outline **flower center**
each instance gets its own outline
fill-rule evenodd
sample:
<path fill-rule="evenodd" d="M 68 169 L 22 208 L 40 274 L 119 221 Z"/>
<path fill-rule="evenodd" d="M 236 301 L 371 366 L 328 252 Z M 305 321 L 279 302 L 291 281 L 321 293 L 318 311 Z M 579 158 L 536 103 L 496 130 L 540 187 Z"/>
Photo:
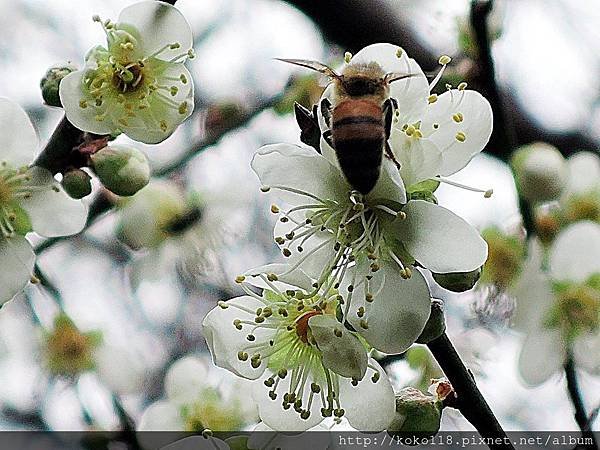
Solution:
<path fill-rule="evenodd" d="M 546 325 L 551 328 L 562 328 L 567 339 L 572 339 L 584 332 L 596 333 L 600 327 L 600 291 L 584 284 L 578 284 L 569 286 L 557 294 L 556 301 L 552 308 L 546 321 Z"/>
<path fill-rule="evenodd" d="M 172 76 L 167 74 L 194 55 L 192 49 L 166 61 L 156 58 L 166 51 L 181 48 L 180 42 L 169 44 L 149 55 L 141 57 L 141 45 L 135 37 L 136 31 L 129 29 L 131 34 L 108 20 L 103 22 L 97 15 L 94 20 L 102 25 L 108 40 L 108 50 L 100 47 L 93 50 L 87 58 L 93 60 L 95 67 L 87 71 L 83 81 L 90 97 L 81 98 L 79 104 L 82 109 L 90 107 L 101 108 L 95 116 L 95 120 L 101 122 L 110 117 L 123 127 L 132 126 L 131 122 L 143 114 L 146 121 L 150 117 L 152 122 L 164 132 L 168 131 L 171 125 L 168 120 L 169 114 L 164 110 L 174 110 L 182 116 L 187 114 L 190 106 L 187 100 L 176 101 L 177 94 L 190 82 L 183 71 L 179 76 Z M 152 115 L 145 113 L 152 107 Z"/>
<path fill-rule="evenodd" d="M 182 408 L 182 415 L 184 419 L 186 432 L 201 432 L 207 429 L 214 431 L 227 431 L 241 429 L 244 425 L 244 420 L 242 416 L 239 412 L 239 403 L 236 398 L 228 402 L 224 401 L 219 393 L 213 388 L 205 388 L 200 391 L 198 395 L 199 400 Z"/>
<path fill-rule="evenodd" d="M 372 284 L 373 274 L 379 270 L 383 264 L 390 262 L 398 266 L 402 277 L 409 278 L 412 271 L 407 266 L 412 262 L 410 256 L 402 248 L 401 243 L 386 242 L 384 230 L 385 226 L 395 219 L 404 219 L 406 214 L 382 203 L 368 202 L 362 194 L 356 191 L 351 191 L 346 202 L 318 198 L 312 194 L 283 186 L 271 186 L 270 188 L 285 190 L 308 197 L 309 201 L 284 212 L 274 205 L 271 209 L 273 213 L 281 214 L 280 221 L 284 223 L 290 222 L 294 224 L 291 230 L 283 236 L 277 236 L 274 241 L 281 246 L 283 255 L 289 257 L 296 253 L 297 258 L 285 274 L 292 272 L 318 252 L 326 248 L 332 248 L 331 255 L 321 271 L 311 291 L 305 295 L 310 298 L 314 296 L 321 290 L 325 292 L 338 288 L 347 275 L 348 269 L 358 263 L 365 264 L 366 270 L 361 273 L 355 271 L 345 299 L 339 296 L 339 303 L 343 304 L 342 313 L 344 319 L 351 313 L 356 314 L 361 320 L 361 327 L 368 328 L 368 306 L 376 299 L 377 291 Z M 362 307 L 352 312 L 351 305 L 354 288 L 365 284 L 367 308 Z M 318 244 L 312 245 L 310 250 L 304 251 L 316 238 L 322 241 Z"/>
<path fill-rule="evenodd" d="M 136 91 L 142 84 L 143 78 L 144 77 L 143 66 L 139 63 L 131 63 L 120 69 L 115 67 L 113 71 L 113 84 L 117 90 L 124 93 Z"/>
<path fill-rule="evenodd" d="M 285 410 L 292 408 L 304 421 L 310 417 L 313 402 L 319 402 L 321 416 L 326 417 L 334 417 L 338 422 L 345 413 L 340 403 L 339 392 L 340 376 L 325 366 L 323 362 L 323 356 L 311 332 L 309 320 L 318 315 L 336 315 L 339 296 L 336 290 L 324 291 L 312 297 L 308 297 L 299 290 L 289 290 L 283 293 L 272 283 L 278 279 L 275 274 L 252 274 L 251 277 L 260 277 L 273 290 L 265 290 L 261 297 L 251 290 L 243 275 L 236 280 L 245 292 L 265 305 L 253 311 L 242 304 L 220 302 L 219 307 L 224 308 L 232 307 L 253 315 L 253 320 L 234 319 L 233 324 L 237 331 L 247 333 L 246 338 L 250 343 L 239 350 L 237 358 L 241 361 L 248 361 L 253 368 L 258 369 L 265 361 L 270 374 L 264 381 L 264 385 L 269 388 L 268 395 L 273 402 L 281 398 L 281 406 Z M 373 372 L 369 382 L 376 383 L 380 377 L 378 368 L 368 365 Z M 283 387 L 283 380 L 289 380 L 288 388 Z M 333 334 L 341 331 L 332 329 Z"/>
<path fill-rule="evenodd" d="M 28 220 L 25 213 L 19 204 L 22 199 L 30 198 L 31 194 L 36 188 L 29 185 L 31 179 L 27 167 L 15 169 L 10 166 L 3 160 L 0 164 L 0 237 L 12 237 L 15 233 L 24 234 L 27 230 L 28 224 Z"/>

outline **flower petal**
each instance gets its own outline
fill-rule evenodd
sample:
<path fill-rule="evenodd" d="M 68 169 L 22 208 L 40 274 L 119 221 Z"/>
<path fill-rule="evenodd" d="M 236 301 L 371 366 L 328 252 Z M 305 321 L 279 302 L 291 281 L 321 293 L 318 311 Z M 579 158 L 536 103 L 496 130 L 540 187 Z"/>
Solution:
<path fill-rule="evenodd" d="M 529 241 L 528 257 L 523 268 L 520 276 L 511 291 L 516 300 L 516 308 L 512 318 L 512 321 L 516 329 L 523 332 L 527 332 L 544 318 L 546 313 L 553 304 L 554 296 L 548 275 L 542 270 L 543 250 L 539 241 L 534 238 Z"/>
<path fill-rule="evenodd" d="M 519 366 L 520 374 L 527 384 L 534 386 L 540 385 L 551 377 L 555 372 L 559 371 L 564 363 L 566 355 L 565 348 L 566 345 L 563 340 L 559 330 L 551 330 L 537 329 L 526 336 L 519 358 Z"/>
<path fill-rule="evenodd" d="M 85 108 L 80 107 L 80 101 L 83 99 L 92 99 L 83 92 L 83 79 L 85 75 L 85 70 L 79 70 L 71 73 L 61 80 L 59 91 L 60 98 L 67 118 L 72 125 L 81 130 L 102 135 L 110 134 L 113 130 L 109 121 L 99 121 L 94 118 L 98 113 L 97 108 L 89 106 Z"/>
<path fill-rule="evenodd" d="M 454 89 L 440 95 L 436 102 L 429 104 L 426 111 L 421 124 L 421 132 L 438 146 L 443 156 L 443 162 L 440 175 L 450 175 L 465 167 L 474 156 L 483 150 L 491 135 L 492 129 L 492 112 L 490 104 L 482 95 L 475 91 Z M 465 138 L 463 142 L 457 140 L 457 133 L 463 133 Z M 440 127 L 434 130 L 434 124 Z"/>
<path fill-rule="evenodd" d="M 264 289 L 272 290 L 272 287 L 261 277 L 251 276 L 255 274 L 274 274 L 278 276 L 278 280 L 270 283 L 282 291 L 289 289 L 295 289 L 300 288 L 306 291 L 312 290 L 313 280 L 302 270 L 298 268 L 289 272 L 290 264 L 272 263 L 249 270 L 246 274 L 246 282 L 254 286 Z"/>
<path fill-rule="evenodd" d="M 150 55 L 168 45 L 177 43 L 181 46 L 176 49 L 167 49 L 156 57 L 167 61 L 178 56 L 192 48 L 193 38 L 191 27 L 181 12 L 173 6 L 164 2 L 144 1 L 134 4 L 123 9 L 119 15 L 118 24 L 126 23 L 135 27 L 141 35 L 145 56 Z"/>
<path fill-rule="evenodd" d="M 365 299 L 366 295 L 364 283 L 354 288 L 352 296 L 352 310 L 349 314 L 348 320 L 357 331 L 365 338 L 368 343 L 381 352 L 393 354 L 402 353 L 412 345 L 421 333 L 430 315 L 431 303 L 431 298 L 428 286 L 423 276 L 418 270 L 414 270 L 411 278 L 405 280 L 400 276 L 398 267 L 392 262 L 387 262 L 374 274 L 370 284 L 370 293 L 377 293 L 372 303 L 367 303 Z M 368 329 L 363 329 L 360 325 L 360 319 L 355 312 L 362 306 L 365 310 Z M 351 274 L 341 283 L 340 292 L 347 292 L 347 285 L 352 278 Z M 361 271 L 361 265 L 354 270 Z M 363 271 L 369 270 L 367 265 Z"/>
<path fill-rule="evenodd" d="M 360 380 L 364 377 L 367 367 L 367 353 L 365 347 L 355 335 L 350 332 L 332 316 L 326 315 L 317 315 L 312 317 L 307 321 L 310 329 L 319 349 L 322 353 L 322 362 L 324 367 L 334 372 L 343 377 Z"/>
<path fill-rule="evenodd" d="M 435 273 L 470 272 L 482 266 L 487 258 L 487 244 L 480 236 L 476 229 L 461 218 L 443 207 L 421 200 L 410 201 L 403 210 L 407 216 L 405 220 L 396 220 L 392 226 L 396 226 L 397 235 L 411 255 L 425 267 Z"/>
<path fill-rule="evenodd" d="M 264 359 L 258 368 L 252 368 L 249 361 L 239 361 L 238 352 L 243 350 L 248 344 L 246 337 L 248 333 L 247 327 L 241 330 L 236 329 L 232 322 L 236 319 L 245 320 L 253 320 L 255 315 L 234 306 L 238 305 L 243 308 L 252 311 L 264 306 L 262 302 L 250 296 L 242 296 L 223 302 L 229 306 L 225 309 L 218 306 L 209 311 L 202 323 L 203 333 L 212 355 L 215 364 L 228 370 L 239 376 L 250 379 L 255 379 L 261 376 L 266 366 Z M 256 343 L 269 340 L 273 333 L 263 328 L 259 328 L 252 332 L 256 338 Z"/>
<path fill-rule="evenodd" d="M 16 168 L 29 165 L 33 160 L 37 152 L 38 138 L 35 130 L 29 118 L 23 109 L 16 103 L 6 98 L 0 97 L 0 121 L 3 131 L 0 135 L 0 162 L 5 161 L 14 168 Z"/>
<path fill-rule="evenodd" d="M 573 355 L 577 366 L 580 366 L 590 373 L 596 375 L 600 374 L 600 352 L 597 351 L 600 347 L 600 334 L 594 334 L 586 333 L 577 339 L 574 344 Z"/>
<path fill-rule="evenodd" d="M 182 431 L 185 427 L 181 415 L 177 406 L 167 401 L 157 401 L 149 406 L 143 413 L 140 419 L 138 426 L 138 431 Z"/>
<path fill-rule="evenodd" d="M 347 196 L 346 192 L 350 189 L 341 172 L 333 166 L 321 155 L 312 149 L 286 144 L 275 144 L 261 147 L 254 156 L 251 165 L 264 186 L 283 186 L 308 193 L 321 199 L 336 199 Z M 315 203 L 314 199 L 306 195 L 293 193 L 277 189 L 276 194 L 285 201 L 291 204 Z"/>
<path fill-rule="evenodd" d="M 550 273 L 553 278 L 557 280 L 567 280 L 579 282 L 585 281 L 589 276 L 595 273 L 600 273 L 600 225 L 590 221 L 582 221 L 570 225 L 560 232 L 550 249 L 549 260 Z"/>
<path fill-rule="evenodd" d="M 135 118 L 128 118 L 126 127 L 118 122 L 123 113 L 118 109 L 114 109 L 117 114 L 113 117 L 113 121 L 129 138 L 148 144 L 156 144 L 162 142 L 172 135 L 180 124 L 192 114 L 194 107 L 194 87 L 191 74 L 182 64 L 171 64 L 162 70 L 157 79 L 158 84 L 176 85 L 179 89 L 174 96 L 169 96 L 170 104 L 168 104 L 156 93 L 147 97 L 149 107 L 138 111 Z M 188 104 L 183 115 L 181 114 L 178 107 L 172 105 L 181 105 L 184 103 Z M 178 82 L 169 81 L 178 78 L 183 77 L 188 80 L 185 84 Z M 161 129 L 161 123 L 167 126 Z"/>
<path fill-rule="evenodd" d="M 42 236 L 49 237 L 65 236 L 75 234 L 82 230 L 87 220 L 87 206 L 81 201 L 73 199 L 67 195 L 48 170 L 38 167 L 34 167 L 29 170 L 31 181 L 27 184 L 34 187 L 30 197 L 22 200 L 21 205 L 27 212 L 34 231 Z"/>
<path fill-rule="evenodd" d="M 278 394 L 276 399 L 271 399 L 268 394 L 269 388 L 265 387 L 262 381 L 254 381 L 252 388 L 253 398 L 258 407 L 260 418 L 266 425 L 276 431 L 295 432 L 305 431 L 320 423 L 323 419 L 320 410 L 320 401 L 313 401 L 311 406 L 309 418 L 303 420 L 293 407 L 284 410 L 282 404 L 282 397 L 284 392 L 290 392 L 290 385 L 293 377 L 288 376 L 280 382 L 277 390 Z M 306 382 L 308 387 L 312 382 L 312 378 L 309 376 Z M 304 406 L 308 404 L 308 398 L 302 398 Z M 305 389 L 305 391 L 310 391 L 310 389 Z"/>
<path fill-rule="evenodd" d="M 259 422 L 248 437 L 247 445 L 248 449 L 265 450 L 275 450 L 279 449 L 292 450 L 306 450 L 307 438 L 310 439 L 311 447 L 318 449 L 330 449 L 331 437 L 328 428 L 320 424 L 306 431 L 309 432 L 317 431 L 321 433 L 312 433 L 309 435 L 302 433 L 286 434 L 288 433 L 278 433 L 262 422 Z"/>
<path fill-rule="evenodd" d="M 390 145 L 397 160 L 401 165 L 400 173 L 405 184 L 408 188 L 417 183 L 431 178 L 440 174 L 443 159 L 442 154 L 438 148 L 431 140 L 424 138 L 417 138 L 408 136 L 399 129 L 394 128 L 390 140 Z"/>
<path fill-rule="evenodd" d="M 0 290 L 0 305 L 10 300 L 25 288 L 30 280 L 35 261 L 35 254 L 29 242 L 23 236 L 15 236 L 10 238 L 0 237 L 0 265 L 1 269 Z"/>
<path fill-rule="evenodd" d="M 569 175 L 567 191 L 573 193 L 584 193 L 598 187 L 600 182 L 600 158 L 597 154 L 590 152 L 582 151 L 570 156 L 567 160 L 567 167 Z"/>
<path fill-rule="evenodd" d="M 178 360 L 170 366 L 165 376 L 164 383 L 165 392 L 168 398 L 173 402 L 179 404 L 192 402 L 197 399 L 201 391 L 207 384 L 208 369 L 203 360 L 194 356 L 186 356 Z"/>
<path fill-rule="evenodd" d="M 369 202 L 385 200 L 389 200 L 401 204 L 405 204 L 407 200 L 405 186 L 402 178 L 396 166 L 391 160 L 384 158 L 382 162 L 380 175 L 376 184 L 372 190 L 368 193 L 367 198 Z"/>
<path fill-rule="evenodd" d="M 398 46 L 387 43 L 377 43 L 365 47 L 352 57 L 351 64 L 368 64 L 376 61 L 383 69 L 387 73 L 413 74 L 413 76 L 390 83 L 390 96 L 398 101 L 400 114 L 398 118 L 401 124 L 413 122 L 420 119 L 426 107 L 429 94 L 429 85 L 426 77 L 417 62 L 408 56 L 406 52 Z"/>
<path fill-rule="evenodd" d="M 359 382 L 357 386 L 353 386 L 350 379 L 340 378 L 340 401 L 345 412 L 344 416 L 353 428 L 360 431 L 381 431 L 388 427 L 395 415 L 395 398 L 392 386 L 385 372 L 378 362 L 370 358 L 368 371 L 364 378 Z M 380 374 L 378 381 L 374 383 L 371 378 L 375 372 L 372 367 L 376 368 Z"/>

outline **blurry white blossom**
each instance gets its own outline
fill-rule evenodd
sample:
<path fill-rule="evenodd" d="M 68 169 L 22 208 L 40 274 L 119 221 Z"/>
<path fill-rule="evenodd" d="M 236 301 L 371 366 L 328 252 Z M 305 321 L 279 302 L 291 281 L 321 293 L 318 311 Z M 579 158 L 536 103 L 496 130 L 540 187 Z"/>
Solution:
<path fill-rule="evenodd" d="M 0 98 L 0 124 L 3 130 L 0 136 L 0 147 L 3 151 L 0 155 L 0 267 L 0 304 L 10 300 L 25 287 L 32 277 L 35 257 L 32 247 L 25 237 L 28 232 L 33 231 L 47 237 L 63 236 L 77 233 L 82 229 L 86 221 L 87 209 L 80 201 L 73 200 L 65 193 L 49 171 L 40 167 L 29 167 L 35 158 L 38 141 L 36 133 L 27 115 L 20 106 L 7 99 Z"/>

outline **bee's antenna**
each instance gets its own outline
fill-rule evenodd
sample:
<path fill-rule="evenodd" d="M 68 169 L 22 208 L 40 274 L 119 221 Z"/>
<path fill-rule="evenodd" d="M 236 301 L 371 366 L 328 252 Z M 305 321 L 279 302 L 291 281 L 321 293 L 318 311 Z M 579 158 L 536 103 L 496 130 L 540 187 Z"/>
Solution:
<path fill-rule="evenodd" d="M 341 76 L 332 69 L 326 65 L 317 61 L 296 59 L 291 59 L 275 58 L 276 60 L 308 68 L 336 79 L 341 79 Z"/>
<path fill-rule="evenodd" d="M 392 73 L 387 73 L 384 78 L 384 81 L 388 83 L 388 84 L 397 81 L 415 76 L 419 75 L 417 74 L 405 74 L 401 73 L 391 72 Z"/>

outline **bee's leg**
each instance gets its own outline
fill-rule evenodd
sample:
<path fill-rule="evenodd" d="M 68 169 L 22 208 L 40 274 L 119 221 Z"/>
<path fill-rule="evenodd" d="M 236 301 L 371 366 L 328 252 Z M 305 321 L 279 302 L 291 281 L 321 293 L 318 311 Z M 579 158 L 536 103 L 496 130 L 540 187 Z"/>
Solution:
<path fill-rule="evenodd" d="M 331 127 L 332 105 L 329 99 L 325 98 L 321 101 L 320 107 L 321 105 L 321 113 L 323 117 L 328 128 L 332 128 Z"/>
<path fill-rule="evenodd" d="M 320 146 L 320 131 L 316 113 L 316 105 L 312 112 L 296 102 L 294 105 L 294 109 L 296 121 L 301 129 L 300 141 L 314 148 L 317 152 L 321 153 Z"/>
<path fill-rule="evenodd" d="M 397 107 L 397 100 L 390 98 L 384 102 L 383 107 L 383 113 L 385 133 L 385 156 L 393 162 L 396 166 L 399 171 L 401 165 L 396 159 L 392 151 L 388 141 L 391 134 L 391 129 L 394 117 L 394 113 Z"/>

